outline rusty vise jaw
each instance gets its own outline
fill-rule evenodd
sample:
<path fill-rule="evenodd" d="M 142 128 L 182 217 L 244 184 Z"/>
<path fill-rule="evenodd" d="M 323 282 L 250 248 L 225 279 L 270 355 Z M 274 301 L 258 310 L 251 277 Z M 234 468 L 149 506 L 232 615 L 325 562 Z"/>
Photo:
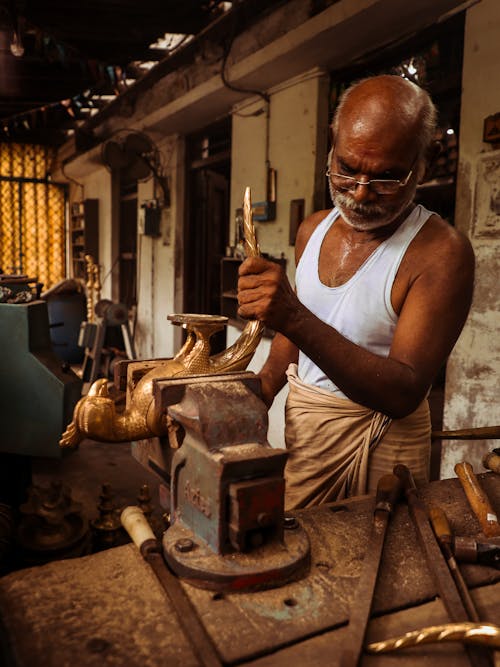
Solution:
<path fill-rule="evenodd" d="M 309 556 L 309 542 L 306 534 L 296 521 L 293 530 L 285 530 L 284 502 L 286 450 L 272 448 L 267 440 L 267 410 L 260 398 L 260 381 L 251 373 L 240 373 L 159 381 L 156 390 L 167 413 L 182 429 L 182 444 L 173 456 L 171 475 L 171 525 L 164 535 L 163 544 L 165 557 L 173 570 L 196 585 L 217 590 L 275 586 L 296 576 L 307 567 Z"/>

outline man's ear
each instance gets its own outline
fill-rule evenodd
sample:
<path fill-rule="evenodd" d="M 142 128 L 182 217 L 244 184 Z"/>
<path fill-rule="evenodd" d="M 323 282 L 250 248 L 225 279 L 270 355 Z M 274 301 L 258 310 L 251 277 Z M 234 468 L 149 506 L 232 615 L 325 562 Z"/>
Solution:
<path fill-rule="evenodd" d="M 436 165 L 436 161 L 443 151 L 444 150 L 442 142 L 435 140 L 430 143 L 430 145 L 426 152 L 425 159 L 425 169 L 421 179 L 419 179 L 419 182 L 424 182 L 431 179 Z"/>

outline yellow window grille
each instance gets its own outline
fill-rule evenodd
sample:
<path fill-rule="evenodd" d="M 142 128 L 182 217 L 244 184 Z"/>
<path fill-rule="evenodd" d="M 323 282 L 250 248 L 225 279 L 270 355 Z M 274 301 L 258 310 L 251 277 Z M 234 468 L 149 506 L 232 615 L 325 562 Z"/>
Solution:
<path fill-rule="evenodd" d="M 15 144 L 0 144 L 0 269 L 6 274 L 25 274 L 32 278 L 36 278 L 47 289 L 64 278 L 66 273 L 65 246 L 65 186 L 48 181 L 47 177 L 53 156 L 52 150 L 46 146 Z"/>

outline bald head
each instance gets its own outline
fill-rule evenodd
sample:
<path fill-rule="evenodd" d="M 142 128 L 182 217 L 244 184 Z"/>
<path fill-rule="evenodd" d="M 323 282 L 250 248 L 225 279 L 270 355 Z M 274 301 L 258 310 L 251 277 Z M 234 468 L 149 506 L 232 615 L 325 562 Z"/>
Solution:
<path fill-rule="evenodd" d="M 356 133 L 384 131 L 390 131 L 409 143 L 415 143 L 419 158 L 425 158 L 435 135 L 436 125 L 436 110 L 428 93 L 418 86 L 400 76 L 394 75 L 382 75 L 361 80 L 347 89 L 341 98 L 335 113 L 332 125 L 334 142 L 342 130 L 343 124 L 348 123 L 351 129 Z"/>

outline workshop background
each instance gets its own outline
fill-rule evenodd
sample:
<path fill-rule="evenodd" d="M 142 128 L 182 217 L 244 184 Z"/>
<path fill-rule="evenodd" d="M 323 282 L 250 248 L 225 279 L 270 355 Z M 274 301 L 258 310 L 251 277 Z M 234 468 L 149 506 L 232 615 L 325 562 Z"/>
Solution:
<path fill-rule="evenodd" d="M 328 124 L 339 93 L 354 79 L 380 72 L 397 72 L 428 87 L 439 108 L 442 151 L 433 179 L 419 187 L 418 199 L 441 213 L 472 240 L 477 260 L 475 296 L 465 329 L 431 393 L 433 428 L 459 429 L 499 424 L 498 380 L 500 365 L 498 336 L 500 219 L 499 194 L 500 90 L 495 84 L 500 54 L 500 5 L 494 0 L 424 0 L 406 4 L 393 0 L 291 0 L 220 2 L 127 3 L 83 2 L 68 15 L 57 2 L 0 2 L 0 206 L 0 263 L 3 273 L 30 276 L 49 305 L 52 347 L 79 374 L 85 350 L 75 340 L 85 317 L 86 254 L 91 254 L 98 272 L 100 297 L 116 307 L 102 346 L 99 373 L 112 375 L 114 360 L 134 356 L 143 359 L 172 356 L 180 347 L 183 333 L 166 320 L 170 312 L 218 313 L 230 317 L 226 334 L 214 339 L 218 350 L 236 340 L 243 326 L 236 314 L 236 274 L 242 251 L 241 210 L 245 186 L 250 186 L 261 251 L 285 266 L 290 280 L 294 280 L 294 241 L 298 222 L 313 211 L 329 205 L 324 168 L 329 144 Z M 480 470 L 482 455 L 496 445 L 494 441 L 436 441 L 433 450 L 433 478 L 454 477 L 453 464 L 464 457 Z M 284 389 L 270 411 L 269 440 L 274 447 L 283 447 Z M 249 369 L 258 370 L 269 349 L 272 333 L 267 330 Z M 2 424 L 22 418 L 24 408 L 11 409 L 1 413 Z M 34 454 L 52 458 L 54 472 L 60 464 L 56 446 Z M 2 372 L 4 395 L 21 377 L 8 377 Z"/>
<path fill-rule="evenodd" d="M 122 665 L 323 665 L 352 647 L 353 612 L 374 600 L 367 641 L 384 640 L 420 626 L 478 617 L 498 624 L 498 520 L 483 496 L 488 533 L 457 479 L 454 464 L 483 473 L 482 456 L 498 445 L 499 405 L 500 131 L 500 3 L 496 0 L 175 0 L 81 0 L 0 0 L 0 659 L 10 667 Z M 367 536 L 374 517 L 372 495 L 284 515 L 282 470 L 285 387 L 271 408 L 268 439 L 274 450 L 254 445 L 265 439 L 263 404 L 251 393 L 252 379 L 237 377 L 245 412 L 207 381 L 189 386 L 207 442 L 221 431 L 251 437 L 252 478 L 242 464 L 224 478 L 232 500 L 223 505 L 217 495 L 225 458 L 208 445 L 200 459 L 189 436 L 183 444 L 177 482 L 182 485 L 180 520 L 165 533 L 175 578 L 158 553 L 137 551 L 119 521 L 122 507 L 139 504 L 158 538 L 169 524 L 171 458 L 183 437 L 182 405 L 166 436 L 107 443 L 84 439 L 77 448 L 62 450 L 58 440 L 94 381 L 107 379 L 118 419 L 90 420 L 92 426 L 117 425 L 153 360 L 172 358 L 185 340 L 182 317 L 167 319 L 172 312 L 225 315 L 229 326 L 211 336 L 215 353 L 237 342 L 245 324 L 237 317 L 237 271 L 243 256 L 243 193 L 249 185 L 261 253 L 282 265 L 293 283 L 295 238 L 301 219 L 331 204 L 325 175 L 331 117 L 342 90 L 358 78 L 384 72 L 396 73 L 427 87 L 438 107 L 441 151 L 430 180 L 418 187 L 417 200 L 437 212 L 472 239 L 477 265 L 473 308 L 460 338 L 430 392 L 433 431 L 495 427 L 478 440 L 433 438 L 431 468 L 432 482 L 397 507 L 381 561 Z M 411 514 L 421 501 L 446 511 L 456 537 L 469 545 L 460 595 L 468 604 L 467 614 L 450 596 L 453 585 L 436 586 L 430 571 L 443 560 L 424 510 Z M 230 575 L 281 587 L 235 594 L 214 577 L 212 552 L 198 571 L 202 588 L 185 583 L 183 568 L 207 535 L 229 549 Z M 490 665 L 481 649 L 448 644 L 396 655 L 394 665 Z M 364 566 L 381 563 L 377 589 L 356 591 Z M 274 332 L 266 330 L 248 369 L 258 371 L 268 354 Z M 497 473 L 479 475 L 494 508 L 500 501 Z M 155 387 L 163 409 L 178 388 L 162 375 Z M 266 553 L 249 576 L 245 561 L 262 547 Z M 367 665 L 393 664 L 392 658 L 365 656 Z M 277 544 L 280 568 L 266 558 Z"/>

